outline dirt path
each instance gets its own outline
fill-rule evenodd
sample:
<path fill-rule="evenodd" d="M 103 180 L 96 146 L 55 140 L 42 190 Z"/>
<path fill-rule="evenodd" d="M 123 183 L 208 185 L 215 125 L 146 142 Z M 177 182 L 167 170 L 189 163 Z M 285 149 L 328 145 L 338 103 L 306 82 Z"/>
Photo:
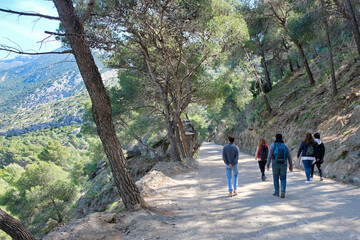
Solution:
<path fill-rule="evenodd" d="M 210 239 L 283 240 L 310 240 L 314 239 L 329 240 L 360 240 L 360 188 L 325 179 L 321 183 L 317 175 L 311 184 L 305 184 L 305 173 L 300 171 L 288 172 L 286 199 L 272 196 L 273 190 L 271 171 L 267 173 L 267 181 L 260 181 L 260 174 L 257 163 L 252 156 L 245 154 L 240 154 L 239 165 L 239 194 L 234 197 L 227 197 L 227 186 L 224 163 L 221 158 L 222 146 L 211 143 L 204 143 L 201 147 L 197 160 L 199 164 L 198 170 L 177 174 L 179 169 L 173 166 L 163 165 L 160 169 L 166 168 L 171 171 L 162 171 L 152 170 L 140 183 L 149 205 L 155 207 L 156 211 L 141 210 L 134 212 L 119 212 L 116 223 L 106 223 L 101 220 L 101 213 L 96 213 L 74 223 L 59 229 L 56 233 L 48 235 L 46 239 L 57 240 L 69 239 L 84 240 L 90 239 L 117 240 L 134 239 L 138 240 L 163 239 L 206 240 Z"/>
<path fill-rule="evenodd" d="M 360 192 L 358 188 L 326 179 L 321 183 L 317 175 L 311 184 L 305 184 L 305 173 L 300 171 L 288 172 L 287 194 L 285 199 L 272 196 L 273 190 L 271 171 L 267 173 L 267 182 L 260 181 L 260 174 L 257 163 L 252 156 L 241 154 L 239 162 L 239 195 L 234 197 L 227 197 L 227 186 L 224 165 L 221 158 L 222 146 L 211 143 L 204 143 L 197 159 L 200 165 L 198 172 L 174 177 L 182 185 L 175 185 L 168 189 L 173 193 L 169 201 L 176 205 L 178 209 L 174 213 L 173 224 L 173 231 L 168 234 L 157 233 L 158 239 L 289 239 L 293 240 L 300 239 L 347 239 L 360 240 Z M 186 181 L 183 186 L 180 181 Z"/>

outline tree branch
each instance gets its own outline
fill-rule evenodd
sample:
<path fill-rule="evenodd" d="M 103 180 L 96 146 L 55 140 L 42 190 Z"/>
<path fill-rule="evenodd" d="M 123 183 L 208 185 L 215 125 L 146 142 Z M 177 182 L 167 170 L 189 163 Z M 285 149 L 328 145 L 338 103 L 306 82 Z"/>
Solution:
<path fill-rule="evenodd" d="M 75 33 L 71 33 L 63 34 L 49 31 L 45 31 L 46 34 L 54 35 L 61 36 L 65 36 L 74 35 L 81 36 L 79 34 Z"/>
<path fill-rule="evenodd" d="M 86 20 L 90 15 L 94 7 L 94 2 L 95 2 L 94 0 L 90 0 L 89 4 L 88 5 L 87 9 L 84 15 L 83 16 L 80 21 L 81 21 L 81 25 L 82 23 L 83 25 Z"/>
<path fill-rule="evenodd" d="M 55 54 L 73 54 L 73 51 L 71 50 L 66 50 L 59 52 L 25 52 L 23 51 L 12 47 L 0 45 L 0 51 L 5 51 L 11 53 L 15 53 L 25 55 L 38 55 Z"/>
<path fill-rule="evenodd" d="M 60 18 L 58 17 L 51 16 L 47 15 L 44 15 L 36 13 L 24 12 L 20 12 L 7 9 L 0 8 L 0 11 L 9 13 L 13 14 L 17 14 L 23 16 L 31 16 L 44 18 L 52 20 L 58 20 L 59 22 Z"/>

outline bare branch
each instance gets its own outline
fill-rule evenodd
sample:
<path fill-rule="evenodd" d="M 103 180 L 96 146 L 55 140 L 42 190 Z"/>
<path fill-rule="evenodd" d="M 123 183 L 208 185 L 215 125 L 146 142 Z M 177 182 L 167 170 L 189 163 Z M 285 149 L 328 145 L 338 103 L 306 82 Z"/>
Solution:
<path fill-rule="evenodd" d="M 0 45 L 0 51 L 6 51 L 4 52 L 15 53 L 25 55 L 38 55 L 55 54 L 71 54 L 74 52 L 71 50 L 66 50 L 59 52 L 25 52 L 23 50 L 14 48 L 9 46 Z"/>
<path fill-rule="evenodd" d="M 52 67 L 55 65 L 63 63 L 76 63 L 76 61 L 70 61 L 64 60 L 66 61 L 62 61 L 54 63 L 48 66 L 43 68 L 44 71 L 46 69 Z"/>
<path fill-rule="evenodd" d="M 69 33 L 63 34 L 49 31 L 45 31 L 46 34 L 54 35 L 59 36 L 65 36 L 74 35 L 81 36 L 79 34 L 75 33 Z"/>
<path fill-rule="evenodd" d="M 23 12 L 15 11 L 7 9 L 0 8 L 0 11 L 9 13 L 13 14 L 17 14 L 23 16 L 28 16 L 39 17 L 48 19 L 53 20 L 57 20 L 59 21 L 60 19 L 61 18 L 47 15 L 37 14 L 39 13 Z"/>
<path fill-rule="evenodd" d="M 93 10 L 94 6 L 94 2 L 95 2 L 94 0 L 90 0 L 89 4 L 88 5 L 87 9 L 84 15 L 81 19 L 81 24 L 85 24 L 84 23 L 86 20 L 90 15 Z"/>

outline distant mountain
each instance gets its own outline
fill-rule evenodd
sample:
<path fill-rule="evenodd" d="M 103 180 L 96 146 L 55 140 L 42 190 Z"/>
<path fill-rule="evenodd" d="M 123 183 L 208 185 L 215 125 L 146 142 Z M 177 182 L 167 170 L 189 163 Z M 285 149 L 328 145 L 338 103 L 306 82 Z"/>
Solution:
<path fill-rule="evenodd" d="M 83 82 L 74 58 L 72 55 L 55 55 L 21 56 L 8 60 L 0 61 L 0 135 L 18 135 L 30 131 L 46 128 L 62 126 L 82 123 L 83 109 L 84 102 L 88 101 L 88 96 Z M 100 60 L 95 59 L 105 82 L 116 82 L 117 74 L 116 70 L 105 69 Z"/>

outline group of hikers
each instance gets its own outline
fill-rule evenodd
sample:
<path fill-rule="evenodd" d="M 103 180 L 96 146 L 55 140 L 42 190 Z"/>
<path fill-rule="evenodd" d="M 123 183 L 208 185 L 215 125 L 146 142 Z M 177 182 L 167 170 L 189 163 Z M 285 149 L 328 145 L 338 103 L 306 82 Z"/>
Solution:
<path fill-rule="evenodd" d="M 275 142 L 268 146 L 264 138 L 260 138 L 255 153 L 255 158 L 258 162 L 261 174 L 262 181 L 266 181 L 265 170 L 265 166 L 268 172 L 271 164 L 272 164 L 274 191 L 273 195 L 278 197 L 285 198 L 287 167 L 291 173 L 293 170 L 293 161 L 288 146 L 284 143 L 282 133 L 276 133 L 275 138 Z M 309 183 L 313 178 L 315 164 L 317 166 L 321 182 L 323 179 L 321 164 L 323 163 L 325 151 L 325 147 L 320 138 L 320 133 L 316 132 L 313 137 L 311 133 L 306 133 L 305 137 L 301 144 L 297 153 L 297 158 L 301 157 L 300 161 L 303 163 L 305 171 L 306 179 L 305 183 Z M 229 135 L 228 139 L 229 143 L 223 147 L 222 157 L 224 162 L 226 165 L 226 173 L 228 184 L 229 194 L 227 195 L 231 197 L 238 194 L 237 188 L 238 184 L 238 168 L 239 148 L 234 144 L 235 138 Z M 280 181 L 280 187 L 279 184 L 279 179 Z"/>

